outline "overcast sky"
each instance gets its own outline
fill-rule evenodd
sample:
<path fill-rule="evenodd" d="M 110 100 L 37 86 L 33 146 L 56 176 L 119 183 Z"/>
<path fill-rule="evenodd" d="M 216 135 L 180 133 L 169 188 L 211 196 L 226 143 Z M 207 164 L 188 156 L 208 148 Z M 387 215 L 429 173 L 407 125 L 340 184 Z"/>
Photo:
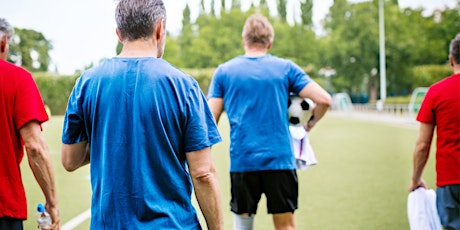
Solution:
<path fill-rule="evenodd" d="M 73 74 L 75 70 L 82 69 L 92 63 L 97 64 L 101 59 L 114 56 L 117 42 L 114 17 L 115 1 L 110 0 L 0 0 L 0 17 L 4 17 L 15 27 L 35 30 L 43 33 L 46 38 L 52 42 L 54 48 L 50 53 L 53 65 L 57 66 L 57 70 L 62 74 Z M 177 33 L 181 25 L 182 13 L 186 0 L 165 0 L 167 15 L 167 29 L 173 33 Z M 399 0 L 400 7 L 410 7 L 417 8 L 422 7 L 429 12 L 436 8 L 452 7 L 456 5 L 456 0 Z M 332 4 L 334 0 L 314 0 L 313 15 L 313 22 L 318 26 Z M 192 6 L 198 6 L 200 0 L 188 0 Z M 250 1 L 242 0 L 243 4 Z M 192 9 L 192 13 L 197 11 Z"/>

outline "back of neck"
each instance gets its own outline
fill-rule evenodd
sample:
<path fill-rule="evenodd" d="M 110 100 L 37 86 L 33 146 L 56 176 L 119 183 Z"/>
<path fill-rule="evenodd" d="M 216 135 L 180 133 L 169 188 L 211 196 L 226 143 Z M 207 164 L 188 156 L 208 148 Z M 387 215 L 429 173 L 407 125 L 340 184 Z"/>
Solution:
<path fill-rule="evenodd" d="M 150 42 L 145 40 L 140 39 L 133 41 L 123 43 L 123 47 L 118 57 L 153 57 L 157 58 L 158 56 L 158 51 L 156 45 Z"/>

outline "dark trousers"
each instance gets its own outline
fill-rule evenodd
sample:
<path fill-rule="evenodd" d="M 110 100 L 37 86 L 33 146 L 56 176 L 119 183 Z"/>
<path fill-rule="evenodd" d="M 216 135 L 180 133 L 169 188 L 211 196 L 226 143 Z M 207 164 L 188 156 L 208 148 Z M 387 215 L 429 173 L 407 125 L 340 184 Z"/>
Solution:
<path fill-rule="evenodd" d="M 8 217 L 0 217 L 0 230 L 23 230 L 23 220 L 21 219 L 16 219 Z"/>

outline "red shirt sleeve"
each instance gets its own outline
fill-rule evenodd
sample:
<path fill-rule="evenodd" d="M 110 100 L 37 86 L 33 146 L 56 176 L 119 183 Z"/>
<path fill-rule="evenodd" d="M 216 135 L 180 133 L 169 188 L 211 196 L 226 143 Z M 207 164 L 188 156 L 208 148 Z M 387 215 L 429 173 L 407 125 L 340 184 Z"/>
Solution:
<path fill-rule="evenodd" d="M 433 105 L 434 100 L 433 89 L 429 88 L 423 100 L 419 111 L 416 120 L 423 123 L 427 123 L 436 125 L 436 123 L 433 108 L 434 110 L 434 103 Z"/>
<path fill-rule="evenodd" d="M 15 97 L 14 115 L 15 125 L 18 130 L 28 122 L 36 120 L 41 124 L 49 119 L 45 109 L 43 101 L 36 84 L 30 73 L 24 71 L 21 75 L 19 85 Z"/>

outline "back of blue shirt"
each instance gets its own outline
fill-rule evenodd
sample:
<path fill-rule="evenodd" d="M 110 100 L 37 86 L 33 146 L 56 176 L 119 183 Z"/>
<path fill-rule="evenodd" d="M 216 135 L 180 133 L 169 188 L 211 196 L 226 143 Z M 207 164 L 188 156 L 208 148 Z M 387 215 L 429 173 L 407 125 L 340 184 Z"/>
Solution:
<path fill-rule="evenodd" d="M 112 58 L 97 67 L 85 72 L 78 80 L 70 97 L 65 117 L 62 143 L 71 144 L 86 140 L 90 143 L 91 163 L 91 181 L 93 192 L 91 229 L 150 229 L 154 227 L 160 229 L 200 229 L 196 212 L 191 203 L 192 185 L 187 168 L 185 153 L 203 149 L 221 141 L 212 115 L 207 105 L 206 100 L 196 81 L 191 77 L 173 67 L 162 59 L 150 58 Z"/>
<path fill-rule="evenodd" d="M 287 115 L 288 99 L 290 92 L 299 93 L 311 80 L 301 68 L 291 61 L 268 55 L 258 57 L 239 56 L 219 66 L 214 75 L 208 93 L 208 98 L 224 98 L 224 108 L 227 114 L 231 128 L 230 133 L 230 172 L 242 172 L 268 170 L 291 170 L 296 168 L 293 154 L 291 148 Z"/>

